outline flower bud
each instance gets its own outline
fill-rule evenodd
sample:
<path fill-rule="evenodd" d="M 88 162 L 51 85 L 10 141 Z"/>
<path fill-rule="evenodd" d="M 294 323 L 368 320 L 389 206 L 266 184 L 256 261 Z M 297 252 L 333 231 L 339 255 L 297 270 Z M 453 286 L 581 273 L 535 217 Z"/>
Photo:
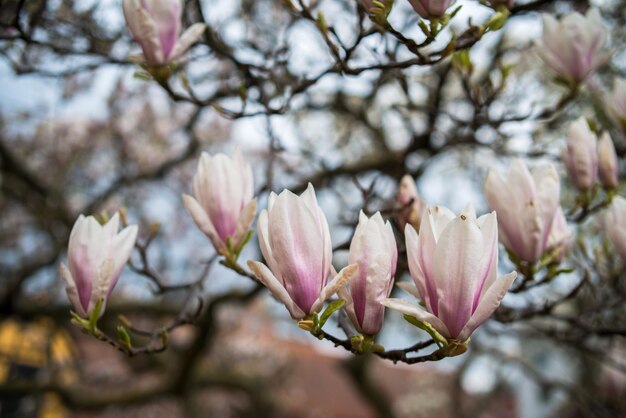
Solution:
<path fill-rule="evenodd" d="M 472 207 L 468 206 L 458 218 L 448 208 L 437 206 L 430 206 L 425 211 L 418 235 L 411 225 L 407 225 L 405 232 L 409 269 L 415 285 L 410 291 L 423 302 L 423 307 L 398 299 L 387 299 L 382 303 L 388 307 L 428 323 L 447 339 L 466 341 L 477 327 L 489 318 L 495 310 L 516 277 L 516 271 L 497 278 L 498 246 L 498 223 L 494 212 L 477 218 Z"/>
<path fill-rule="evenodd" d="M 349 284 L 349 288 L 342 288 L 339 292 L 340 297 L 347 301 L 345 308 L 352 322 L 359 332 L 366 335 L 376 335 L 382 327 L 384 316 L 384 306 L 380 303 L 389 296 L 393 285 L 398 255 L 394 233 L 389 222 L 385 222 L 379 212 L 369 219 L 362 211 L 359 216 L 359 222 L 350 246 L 349 263 L 358 265 L 358 272 Z"/>
<path fill-rule="evenodd" d="M 181 0 L 123 0 L 123 11 L 128 26 L 135 41 L 139 43 L 143 51 L 146 64 L 152 67 L 157 67 L 166 65 L 180 56 L 195 42 L 199 39 L 205 29 L 205 24 L 197 23 L 188 28 L 179 38 L 180 33 L 182 6 Z"/>
<path fill-rule="evenodd" d="M 624 262 L 626 262 L 626 199 L 620 196 L 617 196 L 613 198 L 611 205 L 607 209 L 604 216 L 604 226 L 605 232 L 611 242 Z"/>
<path fill-rule="evenodd" d="M 209 238 L 217 251 L 223 254 L 229 249 L 227 243 L 230 239 L 231 249 L 236 250 L 243 242 L 255 216 L 256 210 L 256 199 L 253 199 L 253 180 L 251 167 L 242 157 L 241 153 L 238 149 L 232 158 L 222 154 L 210 155 L 206 153 L 202 153 L 193 182 L 193 189 L 194 197 L 187 195 L 183 195 L 183 201 L 199 229 Z"/>
<path fill-rule="evenodd" d="M 452 0 L 408 0 L 414 9 L 422 18 L 427 19 L 432 19 L 441 18 L 445 14 L 446 10 L 451 6 Z"/>
<path fill-rule="evenodd" d="M 539 53 L 548 66 L 565 81 L 578 84 L 586 80 L 595 70 L 606 62 L 609 54 L 601 51 L 607 35 L 605 26 L 601 16 L 597 9 L 590 9 L 585 16 L 578 13 L 572 13 L 563 18 L 560 22 L 550 15 L 543 15 L 544 29 L 541 43 L 539 47 Z"/>
<path fill-rule="evenodd" d="M 400 210 L 396 218 L 396 219 L 401 231 L 404 230 L 407 223 L 411 224 L 415 229 L 419 229 L 421 214 L 423 209 L 422 206 L 423 204 L 417 191 L 416 185 L 412 177 L 406 174 L 401 180 L 396 198 Z"/>
<path fill-rule="evenodd" d="M 532 263 L 537 262 L 546 250 L 547 243 L 553 221 L 559 207 L 560 185 L 560 180 L 555 168 L 551 164 L 535 168 L 531 174 L 522 160 L 515 159 L 506 178 L 490 169 L 485 182 L 485 195 L 490 209 L 495 210 L 498 216 L 500 239 L 507 249 L 516 255 L 520 260 Z"/>
<path fill-rule="evenodd" d="M 570 124 L 568 131 L 567 147 L 564 151 L 563 157 L 568 175 L 571 181 L 579 190 L 584 191 L 590 189 L 595 182 L 597 175 L 598 168 L 597 145 L 597 137 L 591 130 L 585 118 L 582 117 Z"/>
<path fill-rule="evenodd" d="M 608 99 L 608 112 L 612 117 L 618 126 L 626 133 L 626 79 L 622 78 L 615 81 L 614 87 Z"/>
<path fill-rule="evenodd" d="M 598 142 L 598 172 L 601 183 L 607 189 L 613 189 L 617 187 L 619 183 L 618 176 L 618 160 L 614 144 L 608 132 L 604 132 L 601 136 Z"/>
<path fill-rule="evenodd" d="M 100 299 L 104 300 L 99 315 L 103 314 L 109 297 L 118 280 L 121 273 L 130 256 L 135 244 L 137 233 L 137 225 L 128 226 L 118 233 L 119 221 L 119 216 L 117 212 L 105 225 L 101 225 L 94 217 L 80 215 L 73 227 L 70 235 L 68 247 L 68 262 L 69 268 L 62 263 L 60 267 L 60 273 L 66 284 L 66 291 L 76 313 L 83 318 L 88 318 Z"/>
<path fill-rule="evenodd" d="M 258 232 L 260 249 L 268 266 L 256 261 L 248 260 L 248 265 L 260 282 L 264 284 L 276 298 L 286 306 L 293 319 L 301 319 L 320 310 L 324 302 L 341 287 L 345 286 L 347 282 L 355 272 L 357 266 L 351 265 L 345 268 L 328 283 L 328 279 L 331 274 L 332 249 L 328 224 L 325 216 L 318 204 L 313 186 L 310 183 L 305 192 L 299 197 L 286 189 L 278 196 L 271 192 L 268 208 L 260 213 L 258 221 Z"/>

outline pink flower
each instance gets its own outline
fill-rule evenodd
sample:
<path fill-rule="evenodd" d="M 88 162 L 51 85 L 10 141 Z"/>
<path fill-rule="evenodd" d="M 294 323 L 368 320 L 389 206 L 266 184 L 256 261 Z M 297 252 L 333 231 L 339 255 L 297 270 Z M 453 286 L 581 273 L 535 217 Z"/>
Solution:
<path fill-rule="evenodd" d="M 256 261 L 248 261 L 248 265 L 260 282 L 264 284 L 277 299 L 284 304 L 294 319 L 301 319 L 320 310 L 324 302 L 346 284 L 357 268 L 353 264 L 345 268 L 328 284 L 328 279 L 331 274 L 332 249 L 329 228 L 326 218 L 318 204 L 313 186 L 310 184 L 300 197 L 285 189 L 279 196 L 271 193 L 267 210 L 263 210 L 259 216 L 258 225 L 259 245 L 268 266 Z"/>
<path fill-rule="evenodd" d="M 608 112 L 620 128 L 624 131 L 626 131 L 626 79 L 622 78 L 616 80 L 612 91 L 608 100 Z"/>
<path fill-rule="evenodd" d="M 582 82 L 608 59 L 608 54 L 601 51 L 606 38 L 606 29 L 601 16 L 597 9 L 590 9 L 585 16 L 578 13 L 569 14 L 559 22 L 553 17 L 549 15 L 544 15 L 544 30 L 539 52 L 546 64 L 558 75 L 568 81 L 576 83 Z"/>
<path fill-rule="evenodd" d="M 396 198 L 396 201 L 399 205 L 401 210 L 396 218 L 399 226 L 402 231 L 409 222 L 414 228 L 419 229 L 421 215 L 423 210 L 423 203 L 419 195 L 414 181 L 412 177 L 406 174 L 401 180 Z"/>
<path fill-rule="evenodd" d="M 559 207 L 560 191 L 560 179 L 553 165 L 540 166 L 534 169 L 532 175 L 522 160 L 515 159 L 505 180 L 498 172 L 490 170 L 486 179 L 484 189 L 489 208 L 497 212 L 500 238 L 504 245 L 521 260 L 531 263 L 536 262 L 545 252 L 553 220 Z"/>
<path fill-rule="evenodd" d="M 345 308 L 352 322 L 359 332 L 368 335 L 376 335 L 381 329 L 384 318 L 384 306 L 380 303 L 389 296 L 393 285 L 398 255 L 394 234 L 389 221 L 385 222 L 379 212 L 369 219 L 362 211 L 359 216 L 359 222 L 350 246 L 349 264 L 358 264 L 358 273 L 352 280 L 348 288 L 339 289 L 339 296 L 346 301 Z"/>
<path fill-rule="evenodd" d="M 619 183 L 618 174 L 618 160 L 614 144 L 608 132 L 603 133 L 598 142 L 598 173 L 603 186 L 608 189 L 613 189 L 617 187 Z"/>
<path fill-rule="evenodd" d="M 584 191 L 589 189 L 594 185 L 597 175 L 598 167 L 597 144 L 597 137 L 591 130 L 585 118 L 581 117 L 574 122 L 570 124 L 568 131 L 567 147 L 564 152 L 563 157 L 569 178 L 572 182 L 579 190 Z"/>
<path fill-rule="evenodd" d="M 604 222 L 605 232 L 611 242 L 624 262 L 626 262 L 626 199 L 620 196 L 613 197 L 613 199 L 611 204 L 605 213 L 604 218 Z"/>
<path fill-rule="evenodd" d="M 408 0 L 414 9 L 422 18 L 427 19 L 439 18 L 443 16 L 452 3 L 452 0 Z"/>
<path fill-rule="evenodd" d="M 180 56 L 195 42 L 199 39 L 205 29 L 205 24 L 197 23 L 188 28 L 179 38 L 180 32 L 182 8 L 181 0 L 123 0 L 123 7 L 125 19 L 135 41 L 139 43 L 143 50 L 145 60 L 148 65 L 155 67 L 162 66 L 174 60 Z"/>
<path fill-rule="evenodd" d="M 227 242 L 230 238 L 231 249 L 236 250 L 245 238 L 254 218 L 256 211 L 256 199 L 253 199 L 253 180 L 251 167 L 242 157 L 241 153 L 238 149 L 232 158 L 222 154 L 211 156 L 206 153 L 202 153 L 193 182 L 193 191 L 195 198 L 188 195 L 183 195 L 183 201 L 199 229 L 206 234 L 218 252 L 223 253 L 227 250 Z"/>
<path fill-rule="evenodd" d="M 498 244 L 498 226 L 495 212 L 477 218 L 471 205 L 458 217 L 445 207 L 431 206 L 426 209 L 420 229 L 419 236 L 411 226 L 407 225 L 405 232 L 409 268 L 416 287 L 409 290 L 423 302 L 424 308 L 399 299 L 387 299 L 382 304 L 431 325 L 445 338 L 465 342 L 478 327 L 490 317 L 495 310 L 516 277 L 516 271 L 497 278 Z"/>
<path fill-rule="evenodd" d="M 80 215 L 73 227 L 70 235 L 68 249 L 68 259 L 69 269 L 62 263 L 60 267 L 60 273 L 66 284 L 66 292 L 77 314 L 84 318 L 88 318 L 100 299 L 104 300 L 99 315 L 103 314 L 109 297 L 118 280 L 121 273 L 130 256 L 135 244 L 137 233 L 137 225 L 129 226 L 118 233 L 119 217 L 117 213 L 103 226 L 92 216 L 85 217 Z"/>
<path fill-rule="evenodd" d="M 571 229 L 567 226 L 567 222 L 561 207 L 559 206 L 552 224 L 547 244 L 547 251 L 551 253 L 556 261 L 561 262 L 566 254 L 572 247 L 574 243 L 574 235 Z"/>

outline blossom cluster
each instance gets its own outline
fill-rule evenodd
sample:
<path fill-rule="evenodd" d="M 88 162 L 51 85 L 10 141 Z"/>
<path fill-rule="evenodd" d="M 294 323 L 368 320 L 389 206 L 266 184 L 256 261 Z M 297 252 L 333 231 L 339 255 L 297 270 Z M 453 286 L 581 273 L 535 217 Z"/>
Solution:
<path fill-rule="evenodd" d="M 561 179 L 554 164 L 539 165 L 530 169 L 522 159 L 514 159 L 506 175 L 490 169 L 484 183 L 484 193 L 490 212 L 479 216 L 470 204 L 458 215 L 442 205 L 429 205 L 419 197 L 414 179 L 407 174 L 400 180 L 394 208 L 387 220 L 381 212 L 371 213 L 360 212 L 349 247 L 348 264 L 338 271 L 333 265 L 333 248 L 329 224 L 311 183 L 300 196 L 288 190 L 269 194 L 267 207 L 260 212 L 257 224 L 258 244 L 265 263 L 251 259 L 246 263 L 253 275 L 284 306 L 295 321 L 316 321 L 326 302 L 336 296 L 358 333 L 369 338 L 382 331 L 386 307 L 399 311 L 413 323 L 447 343 L 466 344 L 473 332 L 492 315 L 517 277 L 517 271 L 498 276 L 499 242 L 505 247 L 514 266 L 525 274 L 539 265 L 560 264 L 574 246 L 575 234 L 561 205 Z M 192 195 L 183 194 L 183 202 L 196 225 L 208 238 L 219 255 L 225 257 L 226 265 L 241 269 L 236 261 L 250 238 L 257 209 L 252 168 L 238 149 L 233 156 L 201 154 L 192 185 Z M 60 265 L 67 293 L 79 318 L 101 316 L 137 240 L 137 226 L 127 226 L 119 233 L 120 214 L 116 214 L 103 225 L 92 216 L 80 216 L 71 233 L 68 250 L 68 266 Z M 583 117 L 570 124 L 562 159 L 571 183 L 589 199 L 598 179 L 607 192 L 606 235 L 626 261 L 626 199 L 614 195 L 619 186 L 619 163 L 613 142 L 608 132 L 597 134 Z M 559 21 L 545 17 L 541 56 L 549 67 L 572 88 L 580 85 L 607 59 L 601 49 L 607 35 L 598 12 L 592 9 L 584 16 L 576 13 Z M 147 68 L 162 68 L 177 59 L 202 35 L 205 26 L 196 23 L 180 36 L 182 5 L 180 1 L 123 0 L 125 16 L 134 38 L 141 46 Z M 436 20 L 445 16 L 453 1 L 409 1 L 417 13 L 425 19 Z M 612 117 L 626 127 L 625 82 L 619 81 L 608 106 Z M 412 283 L 395 283 L 400 257 L 405 257 Z M 419 300 L 419 304 L 390 297 L 394 284 Z M 360 1 L 367 10 L 390 6 L 392 2 Z M 514 8 L 514 1 L 489 1 L 494 8 Z"/>
<path fill-rule="evenodd" d="M 383 324 L 385 306 L 397 310 L 447 342 L 465 343 L 471 335 L 497 308 L 518 274 L 514 271 L 498 277 L 498 241 L 502 242 L 515 262 L 532 265 L 547 257 L 558 264 L 572 245 L 574 234 L 568 226 L 560 202 L 560 179 L 553 164 L 538 165 L 531 172 L 522 160 L 515 159 L 506 177 L 491 169 L 485 180 L 485 196 L 492 212 L 478 217 L 470 204 L 458 216 L 444 206 L 424 204 L 412 178 L 406 175 L 399 184 L 394 220 L 397 230 L 379 211 L 370 216 L 361 211 L 350 245 L 348 265 L 337 272 L 332 264 L 333 250 L 329 226 L 311 183 L 300 196 L 287 190 L 269 195 L 268 207 L 260 212 L 257 226 L 259 247 L 266 263 L 250 260 L 248 265 L 254 275 L 287 309 L 293 320 L 308 320 L 320 312 L 326 301 L 335 294 L 345 302 L 344 309 L 358 332 L 367 337 L 377 335 Z M 232 158 L 223 154 L 201 156 L 193 183 L 194 196 L 184 195 L 183 200 L 199 229 L 204 232 L 218 252 L 230 260 L 236 260 L 248 239 L 256 210 L 251 167 L 237 150 Z M 118 233 L 119 217 L 117 213 L 103 226 L 93 217 L 80 217 L 73 228 L 68 251 L 69 269 L 62 264 L 61 273 L 67 284 L 67 292 L 79 316 L 89 317 L 100 301 L 102 311 L 131 253 L 137 234 L 137 226 L 130 226 Z M 605 218 L 611 225 L 606 232 L 626 261 L 626 199 L 616 197 Z M 389 297 L 394 284 L 399 254 L 396 236 L 399 231 L 403 228 L 408 268 L 414 283 L 397 283 L 400 287 L 419 300 L 419 304 Z"/>

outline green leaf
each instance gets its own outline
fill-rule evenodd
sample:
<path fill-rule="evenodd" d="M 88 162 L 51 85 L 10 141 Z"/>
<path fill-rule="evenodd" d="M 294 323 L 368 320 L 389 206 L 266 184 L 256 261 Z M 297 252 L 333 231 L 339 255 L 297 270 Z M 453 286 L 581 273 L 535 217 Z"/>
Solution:
<path fill-rule="evenodd" d="M 424 34 L 429 38 L 430 38 L 431 34 L 430 30 L 427 24 L 423 20 L 419 20 L 418 23 L 418 25 Z"/>
<path fill-rule="evenodd" d="M 72 317 L 72 323 L 78 327 L 88 330 L 89 326 L 89 321 L 86 320 L 73 311 L 69 311 Z"/>
<path fill-rule="evenodd" d="M 491 17 L 487 22 L 485 26 L 486 26 L 487 30 L 492 31 L 496 31 L 502 28 L 507 21 L 510 14 L 507 8 L 497 12 L 493 15 Z"/>
<path fill-rule="evenodd" d="M 338 300 L 331 302 L 326 309 L 321 315 L 320 319 L 319 320 L 319 327 L 322 328 L 325 324 L 332 314 L 340 309 L 344 306 L 346 302 L 342 299 L 338 299 Z"/>
<path fill-rule="evenodd" d="M 317 23 L 319 28 L 321 32 L 325 35 L 328 29 L 326 20 L 324 15 L 322 12 L 318 12 L 317 19 Z"/>
<path fill-rule="evenodd" d="M 117 331 L 120 341 L 123 346 L 129 350 L 133 349 L 132 348 L 132 343 L 131 338 L 128 332 L 124 326 L 117 326 Z"/>
<path fill-rule="evenodd" d="M 102 309 L 104 302 L 104 298 L 100 298 L 97 302 L 89 318 L 89 330 L 93 332 L 97 329 L 97 321 L 99 320 Z"/>
<path fill-rule="evenodd" d="M 152 78 L 152 76 L 148 73 L 144 71 L 138 71 L 133 73 L 133 77 L 144 81 L 150 81 Z"/>
<path fill-rule="evenodd" d="M 236 261 L 241 252 L 245 246 L 250 240 L 253 234 L 253 232 L 251 229 L 246 235 L 244 239 L 241 243 L 236 250 L 235 255 L 235 259 Z"/>
<path fill-rule="evenodd" d="M 432 327 L 432 325 L 426 322 L 423 322 L 412 316 L 404 314 L 403 316 L 406 321 L 417 327 L 427 332 L 433 339 L 439 347 L 443 347 L 448 345 L 448 340 L 442 336 L 439 332 Z"/>

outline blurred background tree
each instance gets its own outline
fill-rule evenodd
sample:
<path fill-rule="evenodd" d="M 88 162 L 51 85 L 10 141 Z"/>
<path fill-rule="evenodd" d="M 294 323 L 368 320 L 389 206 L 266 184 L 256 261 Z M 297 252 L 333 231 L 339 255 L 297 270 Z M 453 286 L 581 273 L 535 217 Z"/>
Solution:
<path fill-rule="evenodd" d="M 265 207 L 269 191 L 301 191 L 311 182 L 331 223 L 336 266 L 347 264 L 347 250 L 360 210 L 392 216 L 399 181 L 405 173 L 415 178 L 423 200 L 460 211 L 469 200 L 481 214 L 488 210 L 481 190 L 488 167 L 502 171 L 517 156 L 532 164 L 554 161 L 565 179 L 565 170 L 560 161 L 568 124 L 582 115 L 611 133 L 621 162 L 626 150 L 625 133 L 606 110 L 615 79 L 625 76 L 624 43 L 625 1 L 517 0 L 501 29 L 494 22 L 495 10 L 476 1 L 457 1 L 449 11 L 462 7 L 436 38 L 425 35 L 409 2 L 397 0 L 385 29 L 372 22 L 357 0 L 186 0 L 182 28 L 202 21 L 208 26 L 202 37 L 178 63 L 169 77 L 153 80 L 132 57 L 140 51 L 127 30 L 119 1 L 0 0 L 0 408 L 0 416 L 88 416 L 447 417 L 617 417 L 626 415 L 625 268 L 604 237 L 600 220 L 605 201 L 581 209 L 580 195 L 564 181 L 561 201 L 578 241 L 561 265 L 574 271 L 542 282 L 522 273 L 493 320 L 476 333 L 466 355 L 436 363 L 398 366 L 371 356 L 353 356 L 298 329 L 269 294 L 254 281 L 222 266 L 207 238 L 196 229 L 179 196 L 188 192 L 200 152 L 232 152 L 239 147 L 253 166 L 260 207 Z M 101 326 L 114 334 L 120 320 L 134 331 L 137 344 L 154 353 L 129 356 L 88 336 L 70 324 L 69 308 L 58 272 L 77 215 L 112 213 L 122 207 L 140 228 L 138 247 L 113 296 Z M 542 12 L 560 16 L 598 8 L 608 29 L 610 60 L 577 90 L 559 83 L 537 54 Z M 405 348 L 427 337 L 389 311 L 379 342 L 387 348 Z M 260 259 L 255 238 L 240 258 Z M 401 256 L 396 280 L 408 277 L 406 257 Z M 508 272 L 516 267 L 502 250 L 501 265 Z M 396 228 L 402 255 L 405 240 Z M 169 328 L 167 342 L 159 330 Z"/>

